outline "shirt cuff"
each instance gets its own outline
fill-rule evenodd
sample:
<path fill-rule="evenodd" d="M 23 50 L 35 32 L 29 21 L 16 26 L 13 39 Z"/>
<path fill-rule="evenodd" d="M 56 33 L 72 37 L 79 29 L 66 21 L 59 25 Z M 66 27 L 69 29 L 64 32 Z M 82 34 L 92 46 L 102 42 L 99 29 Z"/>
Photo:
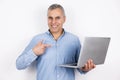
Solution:
<path fill-rule="evenodd" d="M 81 74 L 85 74 L 89 71 L 83 71 L 78 68 L 77 69 Z"/>
<path fill-rule="evenodd" d="M 29 59 L 31 59 L 33 61 L 39 56 L 35 55 L 35 54 L 32 49 L 28 51 Z"/>

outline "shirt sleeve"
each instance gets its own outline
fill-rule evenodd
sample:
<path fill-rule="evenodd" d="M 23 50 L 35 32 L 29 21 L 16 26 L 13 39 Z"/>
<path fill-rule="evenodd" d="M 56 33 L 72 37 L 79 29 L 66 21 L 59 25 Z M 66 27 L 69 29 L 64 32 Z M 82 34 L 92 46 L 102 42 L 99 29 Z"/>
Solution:
<path fill-rule="evenodd" d="M 21 55 L 19 56 L 18 57 L 16 61 L 16 68 L 20 70 L 23 69 L 24 69 L 29 66 L 32 62 L 36 60 L 38 56 L 36 56 L 32 49 L 35 44 L 34 42 L 35 42 L 34 38 L 30 43 L 25 49 Z"/>

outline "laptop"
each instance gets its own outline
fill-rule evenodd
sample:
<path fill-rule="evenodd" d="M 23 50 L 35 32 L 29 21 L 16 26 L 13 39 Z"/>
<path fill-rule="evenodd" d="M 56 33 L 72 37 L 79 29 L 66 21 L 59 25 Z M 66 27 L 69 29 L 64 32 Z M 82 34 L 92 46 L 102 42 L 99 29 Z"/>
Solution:
<path fill-rule="evenodd" d="M 95 65 L 97 65 L 104 64 L 108 48 L 110 41 L 111 38 L 109 37 L 85 37 L 82 48 L 81 49 L 81 50 L 78 61 L 76 62 L 78 63 L 64 64 L 58 66 L 65 67 L 74 68 L 78 68 L 83 67 L 85 63 L 86 63 L 88 59 L 92 59 Z"/>

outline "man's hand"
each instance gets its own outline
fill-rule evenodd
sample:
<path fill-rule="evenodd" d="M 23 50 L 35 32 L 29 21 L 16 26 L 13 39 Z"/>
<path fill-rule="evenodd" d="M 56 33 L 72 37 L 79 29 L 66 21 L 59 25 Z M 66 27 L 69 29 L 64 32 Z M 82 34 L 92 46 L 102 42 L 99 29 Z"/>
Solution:
<path fill-rule="evenodd" d="M 90 71 L 90 70 L 95 68 L 96 66 L 93 62 L 92 58 L 91 60 L 90 58 L 85 65 L 83 66 L 85 67 L 79 68 L 83 71 Z"/>
<path fill-rule="evenodd" d="M 44 53 L 46 48 L 52 46 L 48 44 L 43 44 L 43 40 L 41 41 L 32 49 L 34 53 L 38 56 L 43 54 Z"/>

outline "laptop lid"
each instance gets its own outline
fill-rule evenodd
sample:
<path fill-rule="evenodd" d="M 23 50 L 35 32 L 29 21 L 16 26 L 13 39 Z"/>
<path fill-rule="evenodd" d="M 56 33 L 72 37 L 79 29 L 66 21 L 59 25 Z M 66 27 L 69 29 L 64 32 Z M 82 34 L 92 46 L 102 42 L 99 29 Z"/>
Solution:
<path fill-rule="evenodd" d="M 88 59 L 92 59 L 93 61 L 96 65 L 100 64 L 104 64 L 107 52 L 110 40 L 110 37 L 85 37 L 85 39 L 82 47 L 81 50 L 77 65 L 77 66 L 82 67 L 83 67 L 85 63 L 86 63 Z"/>

